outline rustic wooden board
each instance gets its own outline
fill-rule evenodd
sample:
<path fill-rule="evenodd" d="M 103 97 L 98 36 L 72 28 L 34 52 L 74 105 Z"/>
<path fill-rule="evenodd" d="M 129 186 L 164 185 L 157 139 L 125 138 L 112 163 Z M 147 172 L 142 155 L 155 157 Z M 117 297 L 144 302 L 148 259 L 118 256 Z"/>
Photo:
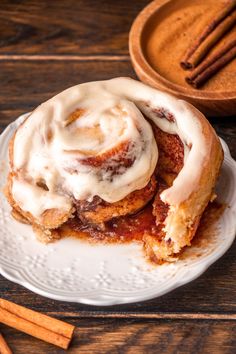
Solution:
<path fill-rule="evenodd" d="M 132 1 L 120 0 L 66 0 L 51 1 L 21 0 L 1 0 L 0 5 L 0 132 L 8 124 L 21 114 L 34 109 L 38 104 L 71 85 L 93 80 L 106 79 L 117 76 L 127 76 L 136 77 L 128 57 L 128 30 L 138 11 L 150 1 L 146 0 Z M 20 304 L 75 324 L 78 328 L 69 353 L 173 353 L 216 354 L 235 353 L 236 315 L 236 262 L 235 258 L 236 242 L 226 254 L 198 279 L 164 296 L 149 301 L 117 306 L 99 307 L 55 301 L 36 295 L 19 285 L 13 283 L 0 276 L 0 296 Z M 0 324 L 0 329 L 15 353 L 64 353 L 64 351 L 30 337 Z M 226 140 L 235 159 L 236 157 L 236 128 L 235 117 L 210 119 L 218 134 Z"/>
<path fill-rule="evenodd" d="M 11 1 L 1 0 L 0 5 L 0 54 L 4 55 L 27 54 L 33 55 L 38 54 L 43 55 L 47 54 L 76 55 L 124 55 L 128 55 L 128 35 L 129 29 L 133 20 L 138 13 L 149 1 L 145 0 L 134 1 L 92 0 L 80 1 L 82 0 L 50 1 Z"/>
<path fill-rule="evenodd" d="M 70 320 L 70 322 L 77 326 L 76 332 L 70 348 L 68 352 L 72 354 L 77 353 L 110 354 L 162 353 L 165 354 L 176 353 L 187 354 L 191 353 L 196 354 L 220 354 L 233 353 L 232 349 L 235 345 L 236 324 L 231 321 L 211 321 L 207 320 L 203 321 L 185 320 L 168 321 L 164 320 L 154 321 L 149 321 L 117 320 L 111 319 L 101 320 L 93 319 L 89 320 L 79 319 Z M 15 330 L 0 325 L 0 329 L 11 347 L 18 354 L 33 354 L 37 353 L 44 354 L 54 353 L 61 354 L 66 352 L 50 345 L 32 338 L 25 334 L 21 334 Z"/>

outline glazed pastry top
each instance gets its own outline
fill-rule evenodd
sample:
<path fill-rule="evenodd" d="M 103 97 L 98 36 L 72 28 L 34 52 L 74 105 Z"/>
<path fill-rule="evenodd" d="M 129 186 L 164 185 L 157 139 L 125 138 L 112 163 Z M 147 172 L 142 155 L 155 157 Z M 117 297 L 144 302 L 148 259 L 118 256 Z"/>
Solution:
<path fill-rule="evenodd" d="M 110 80 L 86 83 L 69 88 L 41 105 L 35 110 L 30 115 L 18 129 L 14 140 L 13 161 L 14 175 L 12 189 L 14 198 L 24 211 L 29 211 L 37 217 L 49 208 L 61 208 L 66 210 L 71 208 L 74 199 L 91 201 L 95 195 L 112 204 L 122 199 L 135 190 L 144 188 L 147 184 L 155 169 L 158 159 L 158 150 L 151 126 L 148 119 L 165 132 L 178 135 L 184 144 L 184 166 L 171 187 L 162 192 L 161 199 L 168 204 L 178 204 L 187 199 L 197 186 L 204 160 L 210 150 L 210 141 L 206 140 L 199 119 L 199 112 L 195 113 L 186 102 L 182 101 L 129 78 L 118 78 Z"/>

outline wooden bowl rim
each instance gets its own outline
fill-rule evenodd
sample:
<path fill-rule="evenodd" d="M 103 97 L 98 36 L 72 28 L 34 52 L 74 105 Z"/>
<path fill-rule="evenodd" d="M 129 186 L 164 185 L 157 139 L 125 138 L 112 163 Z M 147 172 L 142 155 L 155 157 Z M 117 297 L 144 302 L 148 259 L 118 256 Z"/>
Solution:
<path fill-rule="evenodd" d="M 152 16 L 162 7 L 168 3 L 175 0 L 154 0 L 149 4 L 138 14 L 133 23 L 130 30 L 129 37 L 129 50 L 132 62 L 134 69 L 138 68 L 140 72 L 144 74 L 150 81 L 155 81 L 159 86 L 162 85 L 166 89 L 174 94 L 181 94 L 189 98 L 195 99 L 201 99 L 202 101 L 211 99 L 224 102 L 236 99 L 236 90 L 234 91 L 217 92 L 213 91 L 200 91 L 189 88 L 186 88 L 180 85 L 174 83 L 168 80 L 155 71 L 151 66 L 146 59 L 144 55 L 143 50 L 141 43 L 141 39 L 143 31 L 146 25 Z M 222 95 L 227 95 L 227 98 L 223 98 Z"/>

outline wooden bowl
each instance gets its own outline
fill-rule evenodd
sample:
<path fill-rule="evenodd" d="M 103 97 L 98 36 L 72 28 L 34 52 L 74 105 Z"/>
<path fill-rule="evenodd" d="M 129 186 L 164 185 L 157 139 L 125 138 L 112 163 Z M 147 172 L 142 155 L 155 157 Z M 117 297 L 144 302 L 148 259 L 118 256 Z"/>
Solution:
<path fill-rule="evenodd" d="M 220 9 L 225 0 L 216 1 L 212 0 L 155 0 L 146 7 L 143 10 L 136 18 L 130 30 L 129 43 L 129 47 L 132 64 L 140 80 L 160 90 L 165 91 L 190 102 L 205 114 L 209 116 L 224 116 L 236 114 L 236 60 L 232 61 L 214 76 L 200 89 L 196 89 L 190 86 L 186 83 L 185 78 L 188 72 L 184 70 L 180 67 L 180 61 L 193 40 L 209 21 Z"/>

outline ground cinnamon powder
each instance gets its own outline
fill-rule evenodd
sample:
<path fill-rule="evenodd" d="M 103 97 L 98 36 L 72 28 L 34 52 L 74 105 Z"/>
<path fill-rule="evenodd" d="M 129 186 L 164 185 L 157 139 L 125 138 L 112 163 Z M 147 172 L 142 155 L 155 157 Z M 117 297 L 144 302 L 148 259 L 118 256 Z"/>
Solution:
<path fill-rule="evenodd" d="M 180 62 L 184 55 L 187 49 L 191 45 L 193 41 L 203 29 L 219 11 L 226 0 L 190 0 L 175 0 L 166 3 L 148 22 L 143 33 L 142 42 L 145 58 L 155 71 L 171 82 L 189 88 L 189 85 L 185 82 L 185 78 L 188 73 L 180 67 Z M 209 80 L 205 85 L 201 87 L 201 90 L 214 91 L 223 91 L 225 92 L 235 90 L 236 72 L 236 60 L 233 60 Z M 231 29 L 218 44 L 209 52 L 212 53 L 222 47 L 230 40 L 236 37 L 236 28 Z"/>

